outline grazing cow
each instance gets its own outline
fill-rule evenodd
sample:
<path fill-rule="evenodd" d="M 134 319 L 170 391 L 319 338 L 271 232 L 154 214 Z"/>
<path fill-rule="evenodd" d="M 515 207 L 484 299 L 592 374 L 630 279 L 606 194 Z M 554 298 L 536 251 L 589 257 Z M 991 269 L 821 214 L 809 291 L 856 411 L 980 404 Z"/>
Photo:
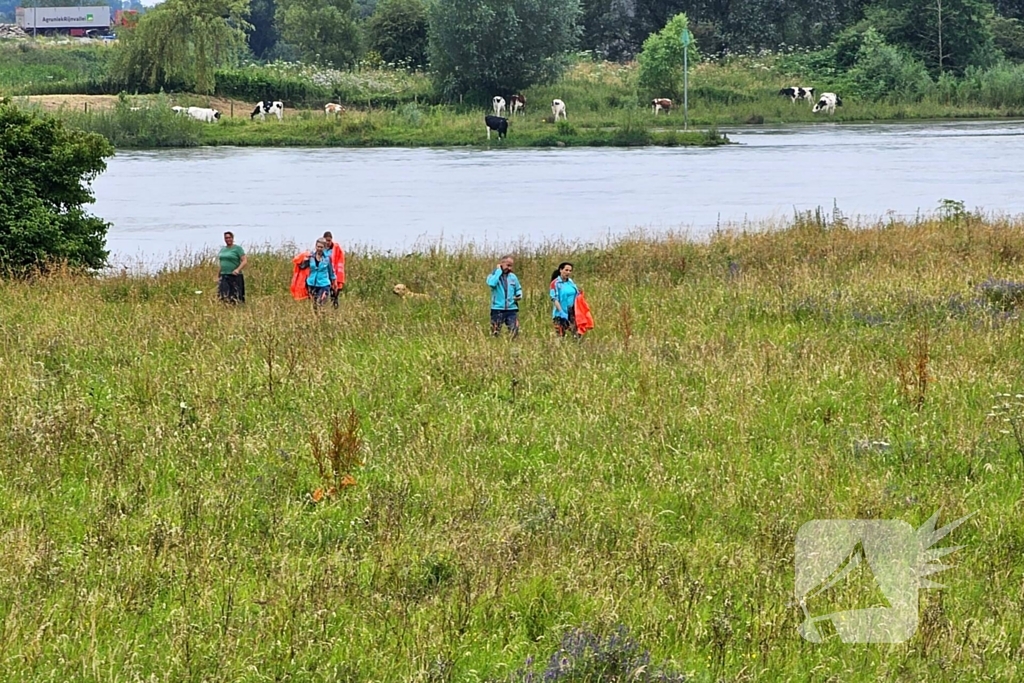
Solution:
<path fill-rule="evenodd" d="M 779 95 L 790 97 L 792 104 L 799 100 L 813 101 L 815 88 L 811 87 L 792 86 L 783 88 L 779 91 Z"/>
<path fill-rule="evenodd" d="M 673 107 L 673 103 L 671 99 L 665 98 L 657 98 L 652 100 L 652 107 L 655 115 L 657 115 L 659 111 L 663 110 L 669 113 Z"/>
<path fill-rule="evenodd" d="M 566 107 L 565 103 L 559 99 L 553 99 L 551 107 L 552 113 L 555 121 L 557 121 L 560 116 L 567 121 Z"/>
<path fill-rule="evenodd" d="M 830 115 L 834 114 L 837 106 L 842 106 L 841 98 L 836 93 L 827 92 L 822 94 L 819 100 L 814 106 L 812 110 L 815 114 L 820 111 L 825 111 Z"/>
<path fill-rule="evenodd" d="M 251 120 L 257 116 L 264 121 L 267 114 L 275 114 L 280 121 L 283 117 L 284 106 L 282 101 L 259 101 L 250 116 Z"/>
<path fill-rule="evenodd" d="M 525 115 L 526 98 L 520 94 L 515 94 L 510 98 L 509 107 L 510 114 L 520 113 Z"/>
<path fill-rule="evenodd" d="M 187 107 L 179 106 L 175 105 L 177 106 L 172 106 L 171 109 L 177 114 L 186 114 L 188 109 Z"/>
<path fill-rule="evenodd" d="M 497 131 L 499 140 L 503 138 L 507 135 L 508 125 L 508 119 L 502 117 L 487 115 L 485 118 L 485 123 L 487 130 L 487 139 L 490 140 L 490 135 L 492 130 Z"/>
<path fill-rule="evenodd" d="M 217 120 L 221 117 L 221 113 L 215 109 L 190 106 L 186 111 L 187 115 L 199 121 L 208 122 L 213 122 Z"/>
<path fill-rule="evenodd" d="M 332 114 L 338 115 L 345 112 L 345 108 L 341 105 L 336 103 L 327 103 L 324 108 L 325 112 L 325 116 Z"/>
<path fill-rule="evenodd" d="M 492 103 L 495 116 L 500 116 L 506 109 L 506 102 L 502 96 L 496 96 L 492 98 Z"/>

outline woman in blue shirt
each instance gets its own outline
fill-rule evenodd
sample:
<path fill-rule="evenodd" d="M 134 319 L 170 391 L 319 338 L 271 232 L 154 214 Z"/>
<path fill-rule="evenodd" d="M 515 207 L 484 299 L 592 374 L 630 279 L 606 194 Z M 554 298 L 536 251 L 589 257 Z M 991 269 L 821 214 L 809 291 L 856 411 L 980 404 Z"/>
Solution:
<path fill-rule="evenodd" d="M 564 337 L 567 331 L 571 331 L 575 339 L 580 337 L 576 329 L 575 312 L 575 301 L 577 296 L 581 291 L 572 279 L 573 265 L 569 262 L 562 262 L 553 273 L 549 293 L 553 303 L 553 321 L 558 337 Z"/>
<path fill-rule="evenodd" d="M 319 238 L 316 243 L 315 253 L 308 260 L 310 272 L 305 281 L 311 298 L 315 307 L 323 306 L 329 297 L 332 284 L 336 281 L 336 276 L 332 262 L 329 256 L 325 254 L 326 244 L 325 240 Z"/>

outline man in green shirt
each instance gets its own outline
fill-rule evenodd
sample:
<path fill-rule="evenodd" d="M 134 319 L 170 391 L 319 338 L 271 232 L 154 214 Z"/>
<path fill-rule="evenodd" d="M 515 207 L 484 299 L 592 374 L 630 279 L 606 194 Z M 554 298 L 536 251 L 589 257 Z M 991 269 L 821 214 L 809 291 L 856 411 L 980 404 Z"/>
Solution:
<path fill-rule="evenodd" d="M 245 285 L 242 271 L 247 263 L 247 258 L 243 249 L 234 243 L 234 234 L 229 231 L 224 233 L 225 246 L 220 250 L 218 255 L 220 266 L 218 293 L 220 299 L 228 303 L 245 302 Z"/>

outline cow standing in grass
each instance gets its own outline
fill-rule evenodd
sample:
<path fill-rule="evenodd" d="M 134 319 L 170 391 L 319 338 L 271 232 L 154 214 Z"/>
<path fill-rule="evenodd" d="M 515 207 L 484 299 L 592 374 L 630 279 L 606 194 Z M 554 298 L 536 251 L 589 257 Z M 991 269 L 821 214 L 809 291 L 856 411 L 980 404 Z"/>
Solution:
<path fill-rule="evenodd" d="M 673 103 L 671 99 L 665 98 L 657 98 L 652 100 L 652 108 L 655 115 L 660 111 L 664 110 L 668 114 L 673 107 Z"/>
<path fill-rule="evenodd" d="M 526 98 L 520 94 L 515 94 L 510 98 L 509 105 L 510 116 L 519 113 L 525 115 Z"/>
<path fill-rule="evenodd" d="M 490 140 L 492 130 L 497 132 L 499 140 L 504 138 L 507 134 L 508 126 L 508 119 L 502 117 L 487 115 L 485 118 L 485 123 L 487 131 L 487 139 Z"/>
<path fill-rule="evenodd" d="M 779 95 L 790 97 L 792 104 L 799 100 L 805 100 L 809 102 L 814 100 L 814 87 L 791 86 L 780 89 Z"/>
<path fill-rule="evenodd" d="M 492 101 L 494 116 L 498 117 L 505 111 L 506 107 L 506 102 L 503 97 L 499 96 L 495 96 Z"/>
<path fill-rule="evenodd" d="M 336 103 L 329 103 L 324 106 L 325 113 L 325 117 L 333 114 L 337 116 L 345 112 L 345 108 L 341 105 Z"/>
<path fill-rule="evenodd" d="M 813 113 L 824 111 L 831 115 L 833 115 L 837 106 L 842 106 L 842 100 L 836 93 L 827 92 L 822 94 L 818 101 L 812 109 Z"/>
<path fill-rule="evenodd" d="M 561 116 L 563 120 L 567 120 L 566 106 L 563 100 L 557 99 L 553 99 L 551 109 L 555 122 Z"/>
<path fill-rule="evenodd" d="M 210 108 L 190 107 L 186 111 L 187 115 L 194 119 L 204 122 L 215 122 L 221 117 L 221 113 L 214 109 Z"/>
<path fill-rule="evenodd" d="M 250 116 L 251 120 L 257 116 L 264 121 L 267 114 L 275 114 L 280 121 L 283 117 L 284 104 L 280 101 L 259 101 L 256 105 Z"/>

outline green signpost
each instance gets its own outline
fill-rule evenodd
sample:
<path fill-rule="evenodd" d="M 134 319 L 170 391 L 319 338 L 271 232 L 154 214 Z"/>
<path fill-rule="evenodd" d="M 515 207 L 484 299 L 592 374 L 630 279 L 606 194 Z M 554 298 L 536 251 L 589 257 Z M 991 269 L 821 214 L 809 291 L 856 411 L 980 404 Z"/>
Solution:
<path fill-rule="evenodd" d="M 681 36 L 681 40 L 684 50 L 684 127 L 684 131 L 688 129 L 688 49 L 692 42 L 692 35 L 688 29 L 683 29 Z"/>

